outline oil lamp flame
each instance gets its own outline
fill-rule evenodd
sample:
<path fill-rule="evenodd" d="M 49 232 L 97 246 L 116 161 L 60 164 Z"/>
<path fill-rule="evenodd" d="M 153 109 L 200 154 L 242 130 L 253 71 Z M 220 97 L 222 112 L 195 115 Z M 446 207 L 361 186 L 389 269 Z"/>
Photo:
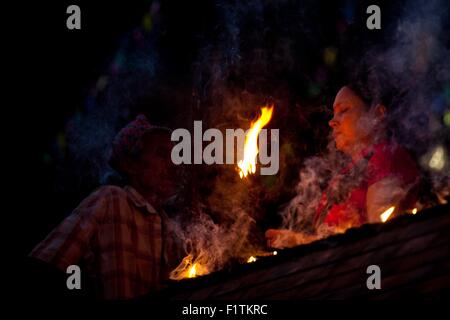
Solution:
<path fill-rule="evenodd" d="M 383 223 L 387 221 L 394 211 L 395 210 L 395 206 L 391 206 L 391 207 L 384 211 L 380 216 L 380 218 Z"/>

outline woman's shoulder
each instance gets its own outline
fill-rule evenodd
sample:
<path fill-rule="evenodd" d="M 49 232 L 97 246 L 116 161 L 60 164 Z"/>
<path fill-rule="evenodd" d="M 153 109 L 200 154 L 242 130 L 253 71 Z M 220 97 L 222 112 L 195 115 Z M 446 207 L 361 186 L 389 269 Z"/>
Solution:
<path fill-rule="evenodd" d="M 399 176 L 403 180 L 414 180 L 419 174 L 418 168 L 416 162 L 408 150 L 404 147 L 394 142 L 383 141 L 374 146 L 373 150 L 373 154 L 369 161 L 369 172 L 374 180 L 378 180 L 391 175 Z"/>
<path fill-rule="evenodd" d="M 370 162 L 375 163 L 379 162 L 383 164 L 391 164 L 405 162 L 403 161 L 410 162 L 414 162 L 414 159 L 406 148 L 394 142 L 383 141 L 375 145 L 373 149 L 373 154 L 371 158 L 370 157 Z"/>

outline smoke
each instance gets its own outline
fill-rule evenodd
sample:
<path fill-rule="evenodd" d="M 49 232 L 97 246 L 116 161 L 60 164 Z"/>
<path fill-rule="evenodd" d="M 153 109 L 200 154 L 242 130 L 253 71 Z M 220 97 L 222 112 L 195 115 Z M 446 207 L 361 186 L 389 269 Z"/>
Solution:
<path fill-rule="evenodd" d="M 384 102 L 383 98 L 389 93 L 391 98 L 388 116 L 388 127 L 394 141 L 410 150 L 422 166 L 422 186 L 429 186 L 442 203 L 444 196 L 449 194 L 450 179 L 448 159 L 444 152 L 449 146 L 449 130 L 443 122 L 444 112 L 449 109 L 450 102 L 445 96 L 450 83 L 450 69 L 447 13 L 449 9 L 448 2 L 439 0 L 427 1 L 420 0 L 406 3 L 402 15 L 394 25 L 391 36 L 387 35 L 383 43 L 374 45 L 366 50 L 358 63 L 354 60 L 349 60 L 350 79 L 361 81 L 361 75 L 365 75 L 364 84 L 368 91 L 368 95 L 374 103 Z M 296 190 L 297 194 L 282 211 L 283 227 L 292 230 L 308 233 L 316 232 L 318 239 L 327 236 L 331 233 L 343 231 L 322 227 L 316 231 L 312 223 L 326 186 L 329 182 L 338 180 L 339 189 L 327 194 L 346 194 L 355 186 L 354 182 L 362 180 L 362 174 L 357 174 L 352 178 L 339 176 L 343 166 L 349 160 L 337 157 L 331 140 L 327 152 L 324 156 L 310 158 L 305 161 L 299 175 L 299 179 Z M 426 187 L 420 191 L 427 202 L 418 206 L 432 205 L 433 198 L 425 198 Z M 431 166 L 433 156 L 440 159 L 435 167 Z M 396 188 L 396 192 L 403 195 L 407 191 Z M 389 198 L 393 195 L 383 195 Z"/>
<path fill-rule="evenodd" d="M 448 2 L 436 0 L 430 1 L 419 0 L 408 4 L 402 17 L 399 21 L 387 48 L 376 48 L 368 52 L 364 58 L 364 63 L 369 66 L 369 81 L 375 89 L 380 91 L 387 87 L 393 88 L 403 95 L 395 101 L 395 106 L 391 113 L 391 120 L 394 125 L 394 138 L 403 145 L 420 154 L 431 144 L 442 142 L 444 125 L 441 121 L 446 103 L 442 100 L 445 88 L 450 82 L 450 64 L 446 21 L 449 6 Z M 374 94 L 382 94 L 378 92 Z"/>
<path fill-rule="evenodd" d="M 363 60 L 365 64 L 369 66 L 369 83 L 377 90 L 382 91 L 387 87 L 398 92 L 392 103 L 392 109 L 389 114 L 390 129 L 394 140 L 412 151 L 418 159 L 427 175 L 423 178 L 428 180 L 436 193 L 448 192 L 450 167 L 446 156 L 442 156 L 443 165 L 440 170 L 435 170 L 429 166 L 429 160 L 439 147 L 449 150 L 449 128 L 443 123 L 444 113 L 448 112 L 450 103 L 447 92 L 450 85 L 450 54 L 448 34 L 448 23 L 447 14 L 450 7 L 447 1 L 434 0 L 430 1 L 420 0 L 406 3 L 402 17 L 398 21 L 391 37 L 384 48 L 378 47 L 368 51 Z M 381 91 L 374 94 L 381 95 Z"/>
<path fill-rule="evenodd" d="M 236 212 L 234 221 L 229 224 L 219 224 L 213 221 L 210 215 L 205 213 L 200 210 L 190 212 L 191 217 L 187 219 L 179 216 L 169 221 L 169 226 L 171 233 L 175 234 L 178 242 L 178 247 L 181 252 L 181 257 L 189 257 L 189 265 L 181 264 L 178 272 L 175 268 L 171 278 L 178 280 L 185 277 L 186 267 L 196 263 L 204 270 L 196 275 L 205 274 L 220 270 L 229 265 L 231 259 L 245 261 L 255 250 L 251 251 L 251 244 L 248 243 L 248 233 L 250 226 L 256 222 L 249 218 L 245 212 Z"/>
<path fill-rule="evenodd" d="M 145 113 L 150 121 L 173 128 L 192 128 L 194 120 L 203 120 L 203 128 L 247 128 L 265 103 L 275 103 L 274 115 L 268 128 L 280 128 L 280 170 L 278 176 L 256 177 L 240 180 L 234 166 L 191 166 L 188 170 L 189 193 L 177 217 L 173 217 L 170 224 L 179 238 L 184 254 L 208 256 L 206 263 L 211 271 L 220 269 L 236 257 L 248 256 L 265 249 L 263 232 L 266 225 L 272 224 L 277 206 L 293 197 L 282 211 L 282 227 L 308 233 L 314 232 L 313 218 L 324 191 L 331 181 L 339 181 L 329 195 L 331 203 L 339 203 L 363 178 L 364 162 L 347 174 L 341 173 L 350 159 L 336 150 L 334 143 L 326 133 L 331 102 L 339 87 L 345 84 L 345 74 L 366 74 L 371 96 L 376 100 L 389 91 L 396 92 L 389 115 L 389 125 L 393 140 L 411 150 L 424 167 L 424 177 L 436 193 L 449 188 L 447 155 L 449 130 L 441 121 L 450 104 L 450 68 L 447 12 L 450 4 L 439 0 L 405 2 L 403 11 L 398 13 L 381 43 L 363 47 L 365 53 L 354 60 L 344 58 L 351 53 L 340 47 L 339 38 L 348 31 L 344 22 L 339 21 L 340 4 L 314 1 L 216 1 L 211 5 L 186 3 L 180 8 L 162 4 L 159 14 L 166 19 L 155 19 L 152 31 L 133 30 L 122 42 L 116 55 L 111 60 L 111 69 L 94 88 L 90 107 L 70 121 L 68 131 L 71 162 L 69 171 L 74 172 L 74 179 L 83 179 L 78 184 L 97 185 L 110 170 L 107 164 L 109 147 L 114 135 L 139 112 Z M 430 170 L 429 164 L 439 146 L 443 147 L 445 164 L 440 170 Z M 365 10 L 356 10 L 349 0 L 345 5 L 353 8 L 343 15 L 350 22 L 358 12 L 365 18 Z M 337 231 L 321 228 L 319 234 L 324 236 Z M 180 19 L 176 28 L 169 23 Z M 215 18 L 212 22 L 203 17 L 209 15 Z M 183 215 L 193 219 L 184 220 Z"/>
<path fill-rule="evenodd" d="M 314 232 L 313 222 L 316 211 L 320 203 L 323 191 L 330 181 L 333 175 L 337 176 L 348 161 L 347 157 L 341 153 L 337 152 L 333 142 L 328 143 L 328 151 L 327 156 L 317 156 L 309 158 L 304 161 L 304 166 L 299 173 L 299 181 L 296 187 L 296 195 L 283 210 L 283 221 L 282 226 L 290 230 L 299 231 Z M 346 188 L 347 192 L 350 189 Z"/>
<path fill-rule="evenodd" d="M 276 4 L 260 0 L 252 0 L 244 2 L 231 2 L 217 1 L 215 7 L 217 18 L 214 28 L 217 32 L 217 36 L 207 40 L 200 49 L 197 57 L 193 64 L 192 85 L 193 96 L 192 117 L 188 117 L 186 121 L 202 120 L 204 128 L 213 127 L 221 130 L 239 128 L 248 129 L 252 120 L 258 115 L 261 107 L 269 103 L 275 103 L 274 117 L 268 127 L 277 128 L 291 116 L 293 111 L 288 111 L 292 96 L 289 89 L 289 81 L 282 78 L 288 73 L 297 79 L 302 77 L 301 64 L 295 61 L 295 37 L 303 33 L 302 24 L 305 8 L 288 1 Z M 241 180 L 235 166 L 198 166 L 190 169 L 191 179 L 197 182 L 190 191 L 195 195 L 190 199 L 197 204 L 190 214 L 194 219 L 188 221 L 175 219 L 173 225 L 180 237 L 184 247 L 184 254 L 195 262 L 196 257 L 211 271 L 219 270 L 234 260 L 246 261 L 249 256 L 267 251 L 262 228 L 258 224 L 266 218 L 268 205 L 273 205 L 282 192 L 287 172 L 281 173 L 279 177 L 251 177 Z M 281 154 L 280 166 L 286 168 L 289 162 L 285 154 Z M 293 156 L 292 147 L 287 139 L 283 150 Z M 280 18 L 290 11 L 291 15 L 291 25 Z M 193 123 L 185 123 L 184 127 L 190 128 Z"/>

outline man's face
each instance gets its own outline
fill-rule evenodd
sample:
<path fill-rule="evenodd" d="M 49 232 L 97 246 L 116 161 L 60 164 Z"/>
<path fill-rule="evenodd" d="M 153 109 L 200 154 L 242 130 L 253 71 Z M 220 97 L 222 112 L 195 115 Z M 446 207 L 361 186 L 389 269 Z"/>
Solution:
<path fill-rule="evenodd" d="M 332 128 L 332 134 L 336 144 L 337 149 L 349 154 L 358 147 L 358 146 L 368 134 L 370 131 L 370 121 L 367 110 L 368 108 L 364 102 L 353 91 L 347 87 L 343 87 L 338 93 L 333 104 L 334 115 L 329 124 Z"/>
<path fill-rule="evenodd" d="M 141 186 L 155 191 L 162 196 L 168 197 L 176 193 L 179 169 L 175 166 L 171 160 L 171 152 L 173 145 L 169 133 L 161 132 L 147 133 L 143 138 L 143 151 L 140 156 L 136 159 L 134 166 L 135 170 L 135 176 Z"/>

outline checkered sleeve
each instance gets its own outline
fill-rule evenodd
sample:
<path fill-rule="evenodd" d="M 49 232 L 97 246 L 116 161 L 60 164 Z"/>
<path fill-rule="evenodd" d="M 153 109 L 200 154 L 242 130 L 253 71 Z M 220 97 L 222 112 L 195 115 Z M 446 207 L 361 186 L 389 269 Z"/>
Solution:
<path fill-rule="evenodd" d="M 67 267 L 72 264 L 77 264 L 86 253 L 88 249 L 93 236 L 97 228 L 97 222 L 108 207 L 110 193 L 108 189 L 103 187 L 94 192 L 88 197 L 66 218 L 40 243 L 36 246 L 30 254 L 31 257 L 47 262 L 65 271 Z"/>

